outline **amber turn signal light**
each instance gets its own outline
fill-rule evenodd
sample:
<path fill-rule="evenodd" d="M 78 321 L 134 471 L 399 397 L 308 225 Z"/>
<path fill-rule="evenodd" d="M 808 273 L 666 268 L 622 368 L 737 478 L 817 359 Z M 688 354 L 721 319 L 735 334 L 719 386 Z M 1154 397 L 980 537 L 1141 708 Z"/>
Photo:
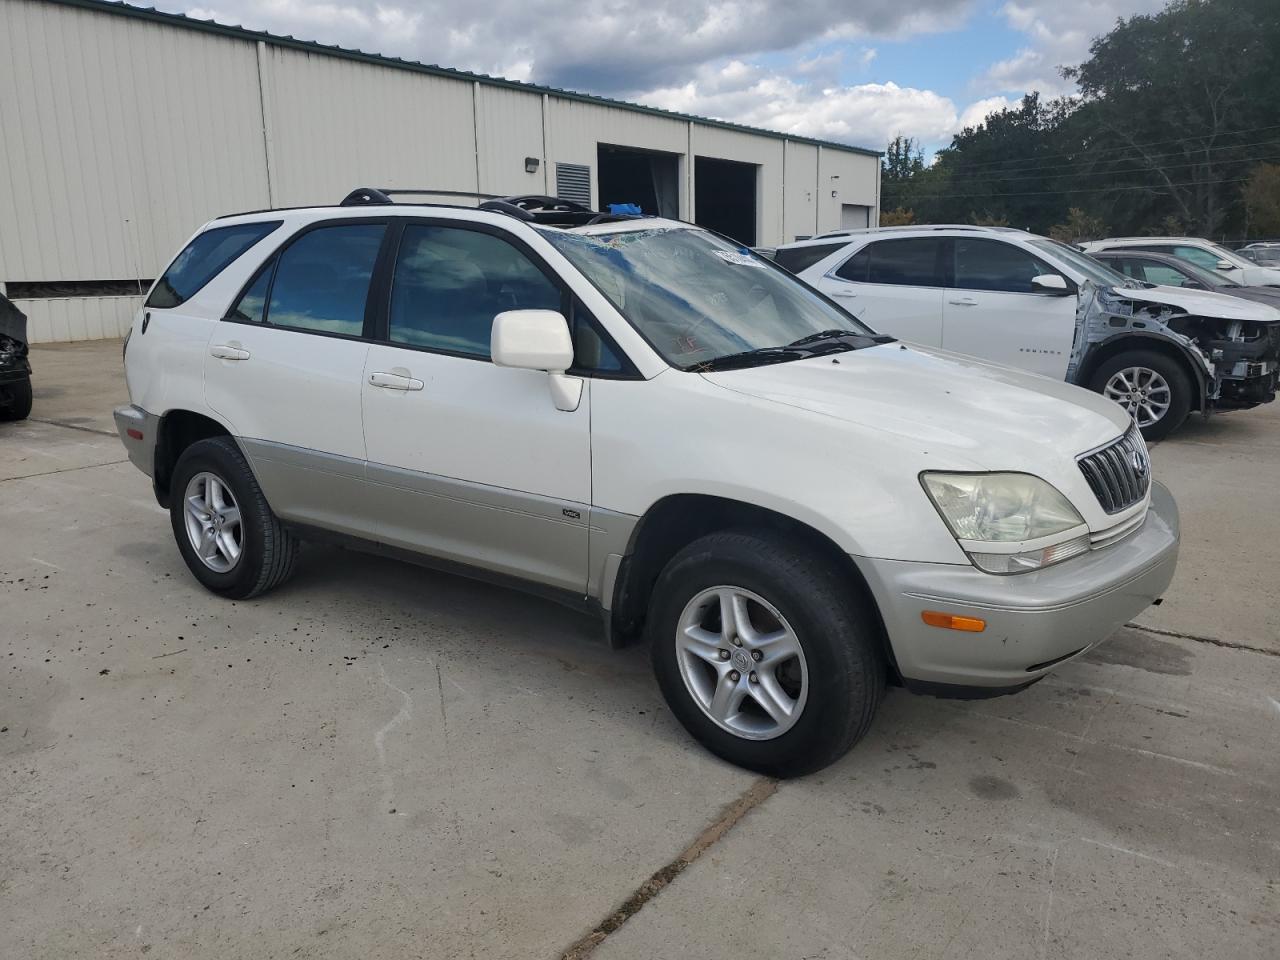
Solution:
<path fill-rule="evenodd" d="M 927 610 L 921 612 L 921 618 L 925 624 L 936 627 L 944 628 L 967 632 L 981 632 L 985 630 L 986 624 L 983 619 Z"/>

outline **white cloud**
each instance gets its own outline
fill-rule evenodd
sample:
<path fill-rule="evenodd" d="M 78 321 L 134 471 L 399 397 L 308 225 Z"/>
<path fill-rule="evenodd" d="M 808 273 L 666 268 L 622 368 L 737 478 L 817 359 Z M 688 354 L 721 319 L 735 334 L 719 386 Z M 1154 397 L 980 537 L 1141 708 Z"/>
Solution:
<path fill-rule="evenodd" d="M 952 100 L 933 91 L 901 86 L 892 82 L 849 85 L 818 85 L 780 72 L 770 71 L 735 60 L 716 67 L 702 67 L 690 82 L 645 93 L 641 101 L 654 106 L 784 131 L 790 133 L 878 148 L 899 132 L 916 138 L 928 148 L 946 143 L 952 134 L 1011 102 L 1001 97 L 986 98 L 959 111 Z"/>
<path fill-rule="evenodd" d="M 1037 90 L 1049 97 L 1074 93 L 1074 85 L 1062 79 L 1058 68 L 1077 65 L 1087 58 L 1090 44 L 1094 38 L 1108 32 L 1114 25 L 1117 18 L 1155 12 L 1167 5 L 1167 0 L 1025 0 L 1009 0 L 999 10 L 1010 28 L 1026 34 L 1027 44 L 1011 57 L 992 64 L 974 80 L 974 89 L 987 94 L 1019 94 Z"/>

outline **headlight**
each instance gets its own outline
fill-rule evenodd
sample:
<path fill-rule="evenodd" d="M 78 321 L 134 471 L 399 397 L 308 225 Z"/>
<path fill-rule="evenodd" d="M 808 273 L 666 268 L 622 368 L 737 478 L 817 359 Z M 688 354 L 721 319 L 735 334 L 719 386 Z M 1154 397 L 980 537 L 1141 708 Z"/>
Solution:
<path fill-rule="evenodd" d="M 1091 543 L 1082 516 L 1056 488 L 1036 476 L 1018 473 L 961 474 L 927 473 L 921 475 L 922 484 L 952 533 L 977 567 L 992 573 L 1018 573 L 1040 568 L 1086 551 Z"/>

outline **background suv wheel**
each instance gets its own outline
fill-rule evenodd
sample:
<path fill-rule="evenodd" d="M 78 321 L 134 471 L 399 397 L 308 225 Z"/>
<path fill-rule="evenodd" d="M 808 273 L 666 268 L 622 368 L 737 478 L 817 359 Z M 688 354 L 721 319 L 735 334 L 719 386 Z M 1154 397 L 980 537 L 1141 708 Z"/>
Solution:
<path fill-rule="evenodd" d="M 733 763 L 774 776 L 794 776 L 818 770 L 844 755 L 866 732 L 882 695 L 886 675 L 873 617 L 863 608 L 855 588 L 820 557 L 774 534 L 725 532 L 707 535 L 686 547 L 669 562 L 656 582 L 647 627 L 654 670 L 665 697 L 682 725 L 710 750 Z"/>
<path fill-rule="evenodd" d="M 193 575 L 209 590 L 233 599 L 246 599 L 279 585 L 291 575 L 297 552 L 297 542 L 272 512 L 239 447 L 227 436 L 193 442 L 179 457 L 171 480 L 170 522 L 180 551 Z"/>

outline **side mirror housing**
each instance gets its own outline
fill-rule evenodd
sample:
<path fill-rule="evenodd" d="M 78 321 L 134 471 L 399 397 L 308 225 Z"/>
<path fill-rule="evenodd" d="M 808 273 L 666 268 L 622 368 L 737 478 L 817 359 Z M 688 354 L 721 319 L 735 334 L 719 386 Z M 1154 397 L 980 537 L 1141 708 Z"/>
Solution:
<path fill-rule="evenodd" d="M 565 317 L 556 311 L 536 309 L 506 311 L 495 316 L 491 332 L 491 354 L 493 362 L 499 366 L 554 372 L 563 372 L 573 365 L 573 344 Z"/>
<path fill-rule="evenodd" d="M 1236 269 L 1236 265 L 1223 259 L 1217 262 L 1215 269 L 1219 271 L 1227 271 Z"/>
<path fill-rule="evenodd" d="M 574 363 L 574 347 L 566 318 L 557 311 L 536 309 L 506 311 L 495 316 L 491 331 L 491 357 L 494 365 L 546 372 L 549 376 L 550 389 L 555 406 L 561 411 L 573 413 L 579 406 L 583 388 L 582 379 L 565 374 Z"/>
<path fill-rule="evenodd" d="M 1069 290 L 1066 280 L 1062 276 L 1055 274 L 1044 274 L 1033 277 L 1031 281 L 1032 287 L 1038 291 L 1060 295 L 1066 294 Z"/>

